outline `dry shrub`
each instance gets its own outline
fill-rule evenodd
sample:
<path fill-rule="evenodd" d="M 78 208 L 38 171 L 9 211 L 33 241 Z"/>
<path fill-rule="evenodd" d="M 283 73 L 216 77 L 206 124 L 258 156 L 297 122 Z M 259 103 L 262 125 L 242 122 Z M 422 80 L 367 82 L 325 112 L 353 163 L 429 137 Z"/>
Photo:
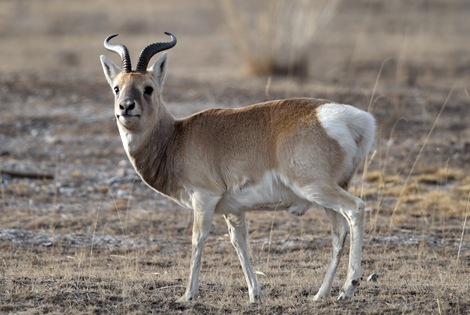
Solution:
<path fill-rule="evenodd" d="M 309 56 L 315 32 L 329 21 L 336 10 L 339 0 L 302 0 L 296 1 L 280 0 L 270 1 L 266 0 L 260 1 L 247 1 L 225 0 L 222 5 L 228 28 L 232 34 L 236 45 L 242 57 L 246 62 L 251 73 L 257 75 L 282 75 L 307 76 L 309 68 Z"/>

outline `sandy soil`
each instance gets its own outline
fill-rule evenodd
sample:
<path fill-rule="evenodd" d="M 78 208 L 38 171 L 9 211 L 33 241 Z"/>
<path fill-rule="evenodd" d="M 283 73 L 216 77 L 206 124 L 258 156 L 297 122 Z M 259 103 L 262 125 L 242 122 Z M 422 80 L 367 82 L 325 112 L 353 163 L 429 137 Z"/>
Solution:
<path fill-rule="evenodd" d="M 117 5 L 109 0 L 66 2 L 53 0 L 37 2 L 0 1 L 0 54 L 3 60 L 0 70 L 0 313 L 189 313 L 277 314 L 344 313 L 437 313 L 462 314 L 470 312 L 470 243 L 468 217 L 470 210 L 470 149 L 469 106 L 470 58 L 468 41 L 470 4 L 465 1 L 370 1 L 340 2 L 334 17 L 315 34 L 309 56 L 310 74 L 303 79 L 275 76 L 271 78 L 248 76 L 247 64 L 238 52 L 233 35 L 228 32 L 223 10 L 214 1 L 141 1 Z M 184 291 L 189 267 L 191 214 L 146 187 L 135 174 L 124 153 L 113 117 L 113 96 L 103 77 L 98 55 L 106 53 L 101 43 L 108 34 L 119 33 L 119 39 L 130 48 L 134 61 L 141 48 L 153 40 L 164 40 L 163 31 L 172 31 L 178 38 L 178 44 L 169 54 L 169 72 L 163 94 L 170 111 L 178 118 L 214 106 L 235 107 L 272 99 L 299 96 L 326 98 L 371 110 L 378 122 L 377 142 L 366 173 L 359 169 L 351 190 L 367 202 L 367 221 L 363 268 L 365 277 L 377 273 L 377 282 L 363 281 L 354 300 L 339 303 L 333 298 L 318 302 L 311 301 L 320 285 L 330 254 L 329 227 L 322 210 L 312 209 L 300 218 L 283 213 L 249 213 L 252 260 L 265 295 L 262 305 L 249 305 L 246 286 L 222 218 L 216 217 L 205 251 L 200 300 L 183 305 L 173 303 Z M 344 258 L 333 287 L 336 295 L 347 270 Z"/>

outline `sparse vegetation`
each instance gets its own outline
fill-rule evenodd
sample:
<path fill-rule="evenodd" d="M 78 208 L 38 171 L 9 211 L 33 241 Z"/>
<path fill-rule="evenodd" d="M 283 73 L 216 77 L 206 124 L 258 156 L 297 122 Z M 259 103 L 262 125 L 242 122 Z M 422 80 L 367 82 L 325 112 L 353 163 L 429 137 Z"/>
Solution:
<path fill-rule="evenodd" d="M 313 43 L 315 33 L 330 21 L 340 0 L 325 1 L 321 0 L 313 1 L 309 0 L 291 1 L 286 0 L 264 1 L 247 1 L 223 0 L 222 6 L 226 23 L 242 59 L 247 63 L 248 71 L 252 74 L 265 76 L 270 75 L 287 75 L 297 77 L 306 77 L 309 73 L 309 61 L 314 50 Z"/>
<path fill-rule="evenodd" d="M 212 1 L 144 1 L 138 9 L 134 4 L 103 1 L 74 4 L 53 0 L 45 2 L 0 2 L 3 65 L 0 72 L 0 170 L 18 171 L 1 173 L 0 196 L 0 313 L 49 314 L 97 313 L 128 314 L 154 313 L 219 314 L 312 314 L 360 313 L 463 314 L 470 312 L 470 243 L 468 218 L 470 214 L 470 147 L 468 73 L 469 6 L 465 0 L 449 3 L 438 0 L 421 2 L 393 1 L 342 1 L 334 12 L 335 18 L 323 27 L 319 41 L 314 33 L 315 54 L 307 56 L 314 71 L 302 83 L 274 76 L 265 92 L 266 80 L 239 75 L 240 57 L 231 51 L 225 25 Z M 151 191 L 135 176 L 125 156 L 112 115 L 112 98 L 98 62 L 105 36 L 117 32 L 130 47 L 141 47 L 163 31 L 173 31 L 180 41 L 170 54 L 169 75 L 163 95 L 173 113 L 182 116 L 210 106 L 238 106 L 265 100 L 293 96 L 316 96 L 371 109 L 380 124 L 375 153 L 368 159 L 366 172 L 359 170 L 350 189 L 367 203 L 364 278 L 353 300 L 340 303 L 333 298 L 314 303 L 312 298 L 319 286 L 331 254 L 328 220 L 321 209 L 312 209 L 300 218 L 281 212 L 248 214 L 252 260 L 265 296 L 262 305 L 249 305 L 242 271 L 228 237 L 224 220 L 218 216 L 206 246 L 201 277 L 201 299 L 182 306 L 173 302 L 184 292 L 190 257 L 191 214 Z M 57 63 L 72 51 L 75 57 L 72 65 Z M 344 255 L 336 279 L 344 278 L 346 263 Z M 377 283 L 364 281 L 372 272 L 378 275 Z M 333 283 L 336 294 L 342 282 Z M 76 28 L 76 21 L 87 21 Z"/>

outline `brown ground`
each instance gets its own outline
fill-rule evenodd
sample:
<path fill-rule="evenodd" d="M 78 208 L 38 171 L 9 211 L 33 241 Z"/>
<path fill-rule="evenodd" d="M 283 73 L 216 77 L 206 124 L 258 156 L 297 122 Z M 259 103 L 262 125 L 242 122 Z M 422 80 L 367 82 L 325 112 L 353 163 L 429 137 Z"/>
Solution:
<path fill-rule="evenodd" d="M 184 0 L 127 2 L 50 0 L 46 1 L 0 1 L 0 74 L 0 166 L 2 170 L 0 198 L 0 313 L 110 313 L 114 314 L 151 313 L 307 314 L 312 313 L 437 313 L 459 314 L 470 313 L 470 244 L 468 216 L 470 212 L 470 150 L 469 105 L 470 60 L 468 35 L 470 31 L 470 4 L 466 1 L 342 1 L 330 22 L 317 33 L 310 51 L 310 75 L 304 79 L 273 77 L 266 93 L 267 77 L 247 77 L 245 63 L 236 50 L 216 1 L 189 2 Z M 105 53 L 101 43 L 108 34 L 120 33 L 120 40 L 128 45 L 134 57 L 150 41 L 163 39 L 162 31 L 172 31 L 180 42 L 170 53 L 170 65 L 164 93 L 170 111 L 180 117 L 212 106 L 241 106 L 269 99 L 297 96 L 321 97 L 371 110 L 379 123 L 377 143 L 366 173 L 358 172 L 351 190 L 367 201 L 367 223 L 363 265 L 365 278 L 375 272 L 378 282 L 363 281 L 354 299 L 340 303 L 333 298 L 314 303 L 311 299 L 320 285 L 330 255 L 329 226 L 322 210 L 314 209 L 299 218 L 283 213 L 253 213 L 249 214 L 252 260 L 263 290 L 264 302 L 260 305 L 249 305 L 245 281 L 220 216 L 216 219 L 205 250 L 200 299 L 182 306 L 173 302 L 184 292 L 189 266 L 191 214 L 145 187 L 134 173 L 125 156 L 113 118 L 112 95 L 101 72 L 98 56 Z M 333 287 L 336 296 L 346 274 L 344 258 Z"/>

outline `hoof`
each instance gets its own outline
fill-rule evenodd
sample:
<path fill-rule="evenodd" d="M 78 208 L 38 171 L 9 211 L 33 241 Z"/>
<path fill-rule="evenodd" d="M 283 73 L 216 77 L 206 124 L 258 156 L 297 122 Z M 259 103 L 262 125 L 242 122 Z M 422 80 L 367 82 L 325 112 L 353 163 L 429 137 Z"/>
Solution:
<path fill-rule="evenodd" d="M 350 284 L 350 285 L 343 287 L 343 289 L 339 295 L 337 300 L 343 300 L 350 299 L 353 297 L 355 288 L 360 284 L 358 280 L 352 280 Z"/>
<path fill-rule="evenodd" d="M 328 297 L 329 297 L 329 294 L 322 294 L 319 292 L 313 297 L 313 301 L 319 301 Z"/>
<path fill-rule="evenodd" d="M 340 293 L 337 299 L 338 301 L 342 301 L 350 298 L 344 293 Z"/>
<path fill-rule="evenodd" d="M 175 303 L 186 303 L 192 300 L 192 297 L 190 296 L 184 295 L 175 301 L 177 302 Z"/>
<path fill-rule="evenodd" d="M 250 297 L 250 303 L 253 304 L 260 304 L 262 302 L 261 295 L 255 295 L 257 296 Z"/>

